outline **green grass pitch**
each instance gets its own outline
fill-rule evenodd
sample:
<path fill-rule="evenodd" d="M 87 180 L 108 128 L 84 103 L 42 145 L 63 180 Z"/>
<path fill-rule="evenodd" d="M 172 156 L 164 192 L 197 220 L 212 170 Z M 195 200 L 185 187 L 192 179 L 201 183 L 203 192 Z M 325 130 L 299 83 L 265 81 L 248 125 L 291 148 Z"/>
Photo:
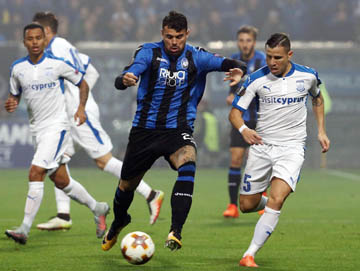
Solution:
<path fill-rule="evenodd" d="M 28 243 L 24 246 L 15 243 L 4 235 L 5 230 L 22 223 L 25 200 L 28 186 L 26 170 L 1 170 L 0 183 L 0 270 L 22 271 L 37 270 L 73 270 L 84 271 L 99 270 L 103 271 L 122 270 L 187 270 L 191 271 L 202 270 L 250 270 L 237 265 L 241 256 L 249 245 L 258 216 L 257 214 L 241 214 L 238 219 L 223 219 L 222 214 L 228 202 L 227 185 L 227 170 L 197 170 L 192 208 L 183 231 L 183 248 L 175 253 L 163 247 L 170 225 L 170 195 L 176 175 L 174 171 L 153 169 L 147 174 L 145 180 L 155 188 L 162 189 L 165 193 L 165 200 L 158 220 L 154 226 L 149 225 L 149 216 L 147 206 L 143 198 L 137 194 L 129 211 L 133 219 L 131 224 L 120 233 L 118 244 L 111 251 L 103 252 L 100 248 L 101 240 L 97 239 L 95 233 L 95 226 L 91 212 L 85 207 L 72 201 L 71 213 L 74 227 L 69 231 L 61 231 L 53 232 L 39 231 L 35 228 L 36 224 L 45 221 L 56 212 L 52 182 L 46 180 L 44 198 L 31 231 Z M 327 270 L 360 270 L 360 170 L 355 170 L 348 172 L 325 170 L 304 170 L 296 192 L 289 197 L 282 211 L 279 223 L 274 233 L 257 255 L 256 260 L 260 267 L 258 270 Z M 156 248 L 154 258 L 144 266 L 132 266 L 122 259 L 119 242 L 126 233 L 136 230 L 147 232 L 153 238 Z M 97 200 L 108 202 L 111 207 L 117 181 L 112 176 L 95 169 L 73 169 L 72 176 L 82 183 Z M 109 224 L 113 217 L 112 211 L 108 218 Z"/>

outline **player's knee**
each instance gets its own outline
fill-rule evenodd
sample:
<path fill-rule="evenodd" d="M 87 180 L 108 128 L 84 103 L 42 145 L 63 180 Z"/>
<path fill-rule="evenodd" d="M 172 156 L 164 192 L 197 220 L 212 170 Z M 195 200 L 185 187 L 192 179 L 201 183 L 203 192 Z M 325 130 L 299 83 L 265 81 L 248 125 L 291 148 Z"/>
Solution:
<path fill-rule="evenodd" d="M 29 171 L 29 180 L 34 181 L 42 181 L 46 173 L 46 170 L 42 168 L 38 167 L 32 166 Z"/>
<path fill-rule="evenodd" d="M 95 162 L 98 168 L 102 170 L 104 169 L 106 164 L 100 159 L 96 159 Z"/>
<path fill-rule="evenodd" d="M 104 169 L 106 165 L 112 157 L 112 155 L 113 154 L 109 153 L 105 155 L 95 159 L 95 162 L 98 168 L 102 170 L 104 170 Z"/>
<path fill-rule="evenodd" d="M 271 208 L 276 209 L 274 210 L 279 210 L 281 209 L 283 204 L 285 200 L 286 199 L 281 196 L 277 195 L 270 195 L 268 199 L 268 201 L 267 205 Z"/>
<path fill-rule="evenodd" d="M 236 156 L 232 156 L 231 159 L 231 167 L 238 168 L 240 168 L 242 164 L 242 159 Z"/>
<path fill-rule="evenodd" d="M 251 212 L 257 207 L 258 203 L 253 200 L 245 199 L 240 197 L 239 202 L 239 208 L 242 213 L 247 213 Z"/>

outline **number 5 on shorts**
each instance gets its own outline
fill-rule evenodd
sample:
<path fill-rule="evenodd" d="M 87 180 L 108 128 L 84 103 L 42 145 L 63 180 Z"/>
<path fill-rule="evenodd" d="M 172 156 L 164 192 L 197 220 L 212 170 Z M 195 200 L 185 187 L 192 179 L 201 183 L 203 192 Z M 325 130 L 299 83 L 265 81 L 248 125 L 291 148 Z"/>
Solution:
<path fill-rule="evenodd" d="M 243 179 L 244 184 L 243 189 L 245 192 L 249 192 L 251 189 L 251 184 L 248 179 L 252 178 L 251 177 L 251 175 L 245 174 L 244 177 L 244 181 Z"/>

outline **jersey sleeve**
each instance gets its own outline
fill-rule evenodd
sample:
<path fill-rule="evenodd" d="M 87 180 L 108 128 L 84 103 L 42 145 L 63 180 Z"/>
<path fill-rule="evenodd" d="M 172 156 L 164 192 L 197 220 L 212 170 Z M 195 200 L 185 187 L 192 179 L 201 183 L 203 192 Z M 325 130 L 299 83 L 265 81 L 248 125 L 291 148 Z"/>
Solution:
<path fill-rule="evenodd" d="M 139 46 L 135 52 L 133 57 L 129 65 L 125 67 L 122 73 L 123 75 L 126 73 L 130 72 L 134 74 L 134 75 L 138 77 L 145 71 L 150 67 L 152 58 L 152 50 L 148 48 L 144 48 L 143 46 Z"/>
<path fill-rule="evenodd" d="M 73 65 L 70 62 L 66 61 L 59 60 L 59 65 L 58 70 L 59 72 L 59 76 L 64 78 L 72 83 L 77 86 L 79 86 L 83 78 L 84 74 L 81 72 L 79 72 L 77 68 Z"/>
<path fill-rule="evenodd" d="M 311 86 L 309 90 L 309 94 L 313 97 L 316 97 L 320 95 L 320 87 L 319 87 L 322 82 L 321 81 L 318 76 L 318 74 L 314 69 L 313 71 L 315 76 L 313 80 L 312 79 L 312 83 Z"/>
<path fill-rule="evenodd" d="M 256 90 L 254 84 L 250 84 L 251 82 L 250 76 L 248 76 L 245 82 L 242 86 L 240 90 L 238 92 L 233 101 L 232 106 L 238 109 L 243 112 L 245 112 L 256 95 Z"/>
<path fill-rule="evenodd" d="M 212 53 L 209 52 L 202 48 L 199 48 L 198 55 L 197 59 L 198 65 L 201 71 L 209 72 L 216 71 L 222 71 L 221 67 L 225 57 Z"/>
<path fill-rule="evenodd" d="M 51 45 L 51 46 L 48 51 L 56 57 L 63 58 L 67 61 L 69 61 L 72 65 L 76 67 L 77 70 L 84 73 L 85 69 L 79 53 L 77 49 L 70 43 L 67 40 L 57 37 Z"/>
<path fill-rule="evenodd" d="M 99 73 L 98 72 L 95 68 L 90 62 L 86 70 L 84 77 L 88 85 L 90 90 L 92 90 L 96 83 L 99 77 Z"/>
<path fill-rule="evenodd" d="M 9 91 L 11 95 L 17 96 L 21 94 L 22 92 L 21 84 L 20 83 L 18 79 L 15 74 L 14 70 L 12 69 L 10 73 Z"/>

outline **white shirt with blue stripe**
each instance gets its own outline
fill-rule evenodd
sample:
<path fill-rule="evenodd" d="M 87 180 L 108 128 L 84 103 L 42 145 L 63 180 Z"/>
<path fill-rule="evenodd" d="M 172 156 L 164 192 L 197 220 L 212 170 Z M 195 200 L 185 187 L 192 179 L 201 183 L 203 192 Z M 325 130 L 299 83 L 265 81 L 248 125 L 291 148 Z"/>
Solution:
<path fill-rule="evenodd" d="M 64 60 L 45 53 L 38 63 L 34 64 L 28 56 L 20 59 L 14 62 L 11 67 L 10 78 L 10 93 L 16 96 L 21 95 L 25 102 L 29 113 L 30 129 L 33 135 L 52 125 L 60 125 L 64 127 L 68 127 L 68 123 L 65 105 L 64 84 L 64 78 L 76 85 L 81 83 L 83 75 L 70 63 Z"/>
<path fill-rule="evenodd" d="M 99 75 L 93 67 L 90 62 L 91 61 L 90 57 L 84 54 L 79 53 L 77 49 L 69 42 L 66 39 L 56 36 L 49 42 L 45 52 L 52 54 L 56 57 L 63 58 L 71 63 L 80 71 L 86 73 L 85 79 L 89 86 L 89 90 L 94 86 Z M 80 102 L 79 93 L 79 88 L 70 82 L 65 81 L 65 90 L 66 107 L 69 119 L 72 119 L 78 107 Z M 89 91 L 88 99 L 87 98 L 86 108 L 85 108 L 87 112 L 93 112 L 94 114 L 98 114 L 99 110 L 91 91 Z"/>
<path fill-rule="evenodd" d="M 308 94 L 312 96 L 317 97 L 320 93 L 319 85 L 321 82 L 316 71 L 314 69 L 291 62 L 292 68 L 285 77 L 278 77 L 272 74 L 267 66 L 260 69 L 249 76 L 242 88 L 241 96 L 237 95 L 234 100 L 232 106 L 244 112 L 247 109 L 252 99 L 256 97 L 258 104 L 258 119 L 256 129 L 257 133 L 261 136 L 264 143 L 275 145 L 305 145 L 306 135 L 306 128 L 307 108 L 306 106 Z"/>

